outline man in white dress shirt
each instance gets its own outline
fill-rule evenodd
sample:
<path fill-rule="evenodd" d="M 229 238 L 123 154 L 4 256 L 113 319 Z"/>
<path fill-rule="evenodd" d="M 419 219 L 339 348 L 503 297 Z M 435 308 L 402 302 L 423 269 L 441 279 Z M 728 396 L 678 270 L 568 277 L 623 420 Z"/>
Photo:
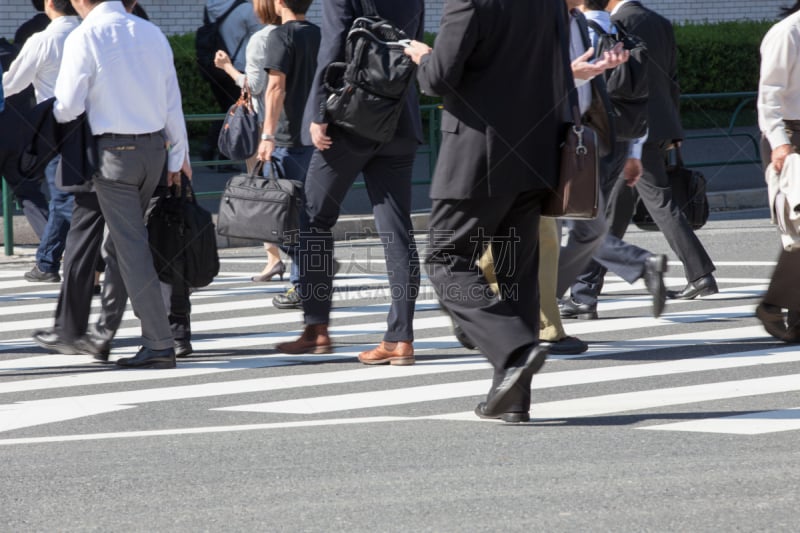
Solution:
<path fill-rule="evenodd" d="M 800 69 L 798 63 L 800 56 L 797 43 L 800 38 L 800 0 L 781 11 L 785 17 L 767 32 L 760 47 L 761 55 L 760 77 L 758 91 L 758 121 L 762 136 L 761 151 L 764 168 L 771 163 L 779 173 L 788 155 L 800 151 Z M 785 342 L 795 343 L 800 342 L 800 285 L 797 281 L 797 274 L 800 269 L 800 252 L 782 250 L 779 257 L 767 291 L 756 310 L 756 315 L 770 335 Z"/>
<path fill-rule="evenodd" d="M 118 268 L 136 315 L 141 321 L 143 346 L 134 357 L 116 360 L 118 365 L 130 367 L 175 368 L 175 356 L 172 334 L 149 247 L 144 218 L 145 209 L 162 175 L 166 163 L 168 183 L 179 180 L 181 170 L 190 175 L 186 130 L 172 52 L 166 37 L 154 24 L 126 12 L 122 3 L 116 0 L 72 0 L 72 4 L 84 21 L 67 39 L 64 49 L 64 58 L 56 85 L 54 115 L 58 122 L 69 122 L 85 111 L 98 144 L 99 166 L 93 182 L 109 234 L 102 252 L 110 268 Z"/>
<path fill-rule="evenodd" d="M 54 96 L 54 88 L 62 59 L 62 52 L 66 38 L 81 23 L 69 0 L 45 0 L 44 11 L 51 21 L 43 31 L 33 34 L 25 43 L 7 72 L 3 75 L 2 82 L 6 97 L 20 93 L 32 84 L 34 88 L 37 104 Z M 61 157 L 57 156 L 46 165 L 45 175 L 50 197 L 47 221 L 42 233 L 36 255 L 36 263 L 31 270 L 25 274 L 25 279 L 34 282 L 60 282 L 59 270 L 69 228 L 73 206 L 73 195 L 57 188 L 55 183 L 56 171 Z"/>

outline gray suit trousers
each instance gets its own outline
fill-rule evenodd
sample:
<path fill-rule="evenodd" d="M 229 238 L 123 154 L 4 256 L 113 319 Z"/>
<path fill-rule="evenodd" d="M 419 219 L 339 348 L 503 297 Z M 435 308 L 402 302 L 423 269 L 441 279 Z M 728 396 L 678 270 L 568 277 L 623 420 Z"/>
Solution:
<path fill-rule="evenodd" d="M 118 273 L 128 295 L 135 314 L 141 322 L 143 346 L 156 350 L 173 347 L 173 337 L 148 242 L 148 235 L 144 220 L 144 213 L 163 172 L 166 158 L 165 138 L 162 132 L 143 135 L 103 135 L 98 138 L 98 151 L 100 155 L 100 168 L 94 182 L 100 207 L 106 222 L 108 236 L 103 247 L 103 255 L 111 273 Z M 117 278 L 111 283 L 120 283 Z"/>

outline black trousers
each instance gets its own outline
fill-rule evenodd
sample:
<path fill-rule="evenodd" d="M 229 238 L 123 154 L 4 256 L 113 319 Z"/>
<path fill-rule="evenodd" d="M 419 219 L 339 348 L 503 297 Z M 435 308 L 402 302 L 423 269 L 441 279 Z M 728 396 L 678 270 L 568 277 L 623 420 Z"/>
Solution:
<path fill-rule="evenodd" d="M 105 222 L 95 192 L 75 193 L 75 197 L 70 229 L 67 236 L 63 265 L 63 276 L 54 321 L 54 330 L 62 338 L 71 342 L 86 333 L 90 314 L 95 272 L 102 263 L 100 255 L 104 234 Z M 103 309 L 98 325 L 99 332 L 110 340 L 115 334 L 121 323 L 127 298 L 124 286 L 116 287 L 106 283 L 102 293 Z M 172 284 L 170 300 L 170 324 L 176 340 L 190 340 L 190 316 L 189 287 L 184 283 Z M 159 195 L 166 194 L 167 187 L 158 186 L 150 205 L 151 210 Z"/>
<path fill-rule="evenodd" d="M 773 272 L 767 292 L 763 299 L 765 303 L 800 312 L 800 284 L 797 277 L 800 273 L 800 252 L 795 251 L 791 252 L 781 250 L 776 266 Z M 787 132 L 790 136 L 791 145 L 800 152 L 800 123 L 793 122 L 787 125 Z M 772 148 L 766 138 L 762 137 L 761 146 L 762 163 L 765 170 L 771 160 L 771 152 Z"/>
<path fill-rule="evenodd" d="M 433 200 L 430 218 L 430 240 L 425 262 L 428 274 L 440 301 L 493 365 L 495 383 L 502 375 L 502 371 L 525 350 L 539 342 L 538 228 L 542 202 L 546 196 L 546 191 L 531 191 L 512 196 L 473 199 Z M 495 294 L 477 264 L 487 245 L 491 245 L 500 294 Z M 530 382 L 521 385 L 511 411 L 528 411 L 530 406 Z"/>
<path fill-rule="evenodd" d="M 601 161 L 601 170 L 604 180 L 600 183 L 608 232 L 603 242 L 598 248 L 594 256 L 582 273 L 578 275 L 571 287 L 571 298 L 577 302 L 591 305 L 595 305 L 601 291 L 606 273 L 610 269 L 631 283 L 640 277 L 643 271 L 644 261 L 650 252 L 626 243 L 622 239 L 630 222 L 634 206 L 633 189 L 627 186 L 621 175 L 628 157 L 629 142 L 618 142 L 613 152 Z"/>
<path fill-rule="evenodd" d="M 390 342 L 413 340 L 413 315 L 420 282 L 419 261 L 410 215 L 411 205 L 411 179 L 417 144 L 414 140 L 398 139 L 382 145 L 349 135 L 331 126 L 328 131 L 333 140 L 332 146 L 324 151 L 314 150 L 305 183 L 306 208 L 310 230 L 301 233 L 298 257 L 300 276 L 299 292 L 303 303 L 306 324 L 328 324 L 331 306 L 333 267 L 333 241 L 331 229 L 339 217 L 342 202 L 358 175 L 362 172 L 373 210 L 376 227 L 383 245 L 392 301 L 387 319 L 387 327 L 384 340 Z"/>

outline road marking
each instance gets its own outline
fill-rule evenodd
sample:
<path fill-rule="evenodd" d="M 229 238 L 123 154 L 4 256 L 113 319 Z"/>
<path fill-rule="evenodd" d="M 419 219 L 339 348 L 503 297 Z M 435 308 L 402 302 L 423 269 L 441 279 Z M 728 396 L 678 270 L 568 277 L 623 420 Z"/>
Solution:
<path fill-rule="evenodd" d="M 788 409 L 758 412 L 724 417 L 720 417 L 646 427 L 640 429 L 668 431 L 679 431 L 751 435 L 796 430 L 800 429 L 800 407 Z"/>
<path fill-rule="evenodd" d="M 215 426 L 173 429 L 90 434 L 8 439 L 0 439 L 0 446 L 27 444 L 53 443 L 132 438 L 185 435 L 192 435 L 214 433 L 225 433 L 249 431 L 302 428 L 309 427 L 321 427 L 333 425 L 350 425 L 420 420 L 420 418 L 404 417 L 367 417 L 363 418 L 355 418 L 301 421 L 243 425 Z"/>
<path fill-rule="evenodd" d="M 654 363 L 637 364 L 543 373 L 536 376 L 533 383 L 533 390 L 538 391 L 546 389 L 653 377 L 770 364 L 782 364 L 800 361 L 800 352 L 789 347 L 775 350 L 763 350 Z M 299 414 L 317 414 L 368 408 L 391 406 L 483 395 L 488 391 L 490 380 L 483 379 L 471 381 L 365 392 L 323 396 L 217 408 L 213 410 Z M 596 397 L 576 399 L 580 405 L 594 406 Z M 535 404 L 537 416 L 541 413 L 541 404 Z M 800 391 L 800 380 L 794 388 Z"/>
<path fill-rule="evenodd" d="M 532 413 L 537 421 L 566 421 L 597 416 L 703 402 L 760 395 L 774 394 L 800 390 L 800 373 L 791 375 L 730 381 L 700 385 L 668 388 L 581 398 L 532 404 Z M 469 411 L 449 414 L 432 416 L 431 418 L 442 420 L 472 420 L 475 415 Z M 652 426 L 644 429 L 656 429 Z"/>

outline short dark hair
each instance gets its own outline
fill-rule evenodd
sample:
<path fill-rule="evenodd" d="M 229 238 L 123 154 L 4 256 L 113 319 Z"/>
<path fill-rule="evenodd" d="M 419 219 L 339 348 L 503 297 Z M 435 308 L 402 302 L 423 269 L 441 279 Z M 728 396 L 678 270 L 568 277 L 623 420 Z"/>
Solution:
<path fill-rule="evenodd" d="M 70 0 L 53 0 L 54 7 L 56 11 L 64 15 L 69 16 L 77 16 L 77 13 L 72 5 Z"/>
<path fill-rule="evenodd" d="M 37 12 L 42 12 L 45 10 L 44 3 L 45 5 L 45 0 L 31 0 L 34 8 Z"/>
<path fill-rule="evenodd" d="M 605 10 L 610 0 L 584 0 L 584 6 L 589 10 L 601 11 Z"/>
<path fill-rule="evenodd" d="M 291 11 L 296 14 L 305 14 L 308 10 L 313 0 L 284 0 L 284 2 Z"/>
<path fill-rule="evenodd" d="M 780 17 L 786 17 L 800 10 L 800 0 L 799 0 L 792 6 L 787 7 L 785 6 L 780 9 Z"/>

